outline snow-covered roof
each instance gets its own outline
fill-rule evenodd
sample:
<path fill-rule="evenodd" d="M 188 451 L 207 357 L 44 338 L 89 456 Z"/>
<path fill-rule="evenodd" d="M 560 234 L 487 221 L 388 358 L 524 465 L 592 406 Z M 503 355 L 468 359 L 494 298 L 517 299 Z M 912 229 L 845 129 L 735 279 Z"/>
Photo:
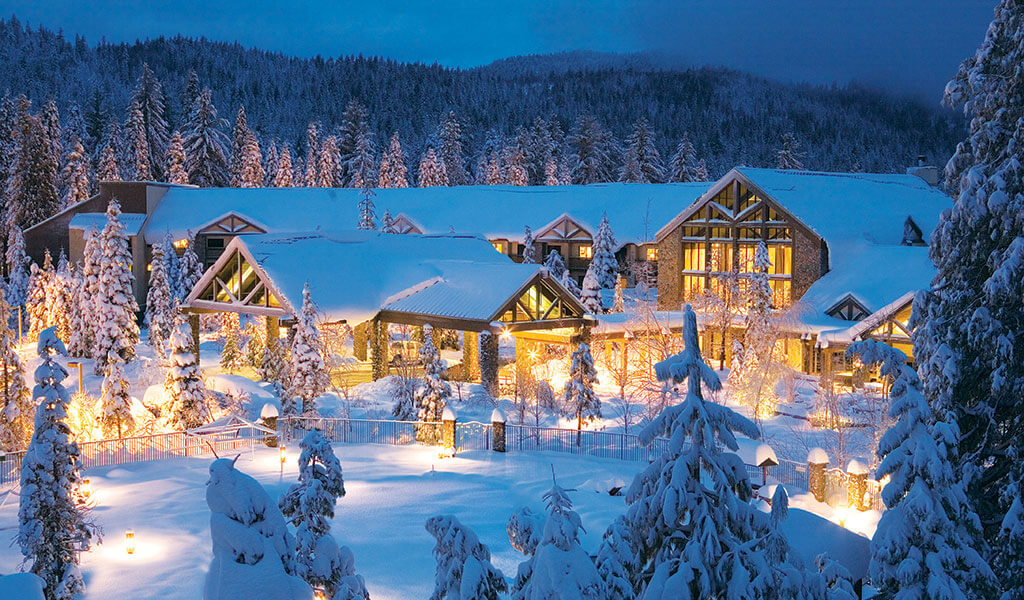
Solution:
<path fill-rule="evenodd" d="M 479 233 L 490 239 L 521 240 L 527 224 L 536 232 L 565 213 L 593 235 L 606 212 L 618 244 L 652 242 L 657 229 L 703 193 L 709 183 L 651 184 L 608 183 L 604 184 L 561 186 L 474 186 L 386 189 L 378 189 L 374 198 L 378 218 L 388 209 L 393 216 L 404 215 L 426 234 L 448 233 L 453 228 L 458 234 Z M 145 231 L 146 243 L 157 243 L 169 232 L 178 239 L 233 212 L 265 228 L 268 233 L 349 229 L 357 223 L 361 190 L 346 188 L 191 188 L 171 187 L 152 214 Z"/>
<path fill-rule="evenodd" d="M 224 252 L 229 255 L 233 247 L 243 247 L 266 275 L 284 306 L 294 312 L 301 306 L 303 287 L 308 280 L 312 297 L 326 321 L 343 321 L 356 325 L 372 318 L 382 309 L 488 321 L 518 289 L 539 273 L 547 273 L 541 265 L 518 264 L 500 253 L 483 237 L 470 235 L 394 235 L 368 231 L 246 235 L 235 238 Z"/>
<path fill-rule="evenodd" d="M 813 565 L 817 556 L 826 553 L 848 570 L 855 581 L 865 577 L 870 559 L 870 542 L 868 538 L 849 530 L 807 510 L 791 507 L 780 527 L 788 540 L 793 551 L 801 558 L 805 565 Z"/>
<path fill-rule="evenodd" d="M 107 223 L 106 213 L 77 213 L 72 218 L 69 224 L 69 229 L 76 229 L 87 230 L 94 227 L 97 231 L 101 231 Z M 146 220 L 147 215 L 142 213 L 122 213 L 119 218 L 122 224 L 125 228 L 129 236 L 134 236 L 138 234 Z"/>

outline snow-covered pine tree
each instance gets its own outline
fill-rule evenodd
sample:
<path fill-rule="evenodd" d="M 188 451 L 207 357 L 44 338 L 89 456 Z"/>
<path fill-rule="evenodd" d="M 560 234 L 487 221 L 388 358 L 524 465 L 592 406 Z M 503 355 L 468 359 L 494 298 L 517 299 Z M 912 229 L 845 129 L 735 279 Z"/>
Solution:
<path fill-rule="evenodd" d="M 161 83 L 154 75 L 146 63 L 143 63 L 143 69 L 132 97 L 132 103 L 138 105 L 141 111 L 146 139 L 146 145 L 151 153 L 147 162 L 151 165 L 154 175 L 158 177 L 165 175 L 165 166 L 162 160 L 168 146 L 170 137 L 168 124 L 166 118 L 165 105 Z"/>
<path fill-rule="evenodd" d="M 624 159 L 624 165 L 620 173 L 620 181 L 631 183 L 660 183 L 664 178 L 664 169 L 660 155 L 655 145 L 653 133 L 650 129 L 647 118 L 642 118 L 634 123 L 632 131 L 626 142 L 626 151 Z"/>
<path fill-rule="evenodd" d="M 1002 493 L 1003 497 L 1009 499 L 1009 507 L 1003 519 L 995 544 L 1000 550 L 992 562 L 993 571 L 999 574 L 1002 592 L 999 600 L 1018 600 L 1024 597 L 1024 502 L 1021 495 L 1024 491 L 1021 468 L 1009 478 Z M 1019 462 L 1022 458 L 1017 455 L 1017 448 L 1011 448 L 1009 458 Z"/>
<path fill-rule="evenodd" d="M 316 415 L 315 400 L 323 394 L 331 383 L 324 359 L 324 349 L 316 319 L 316 307 L 312 300 L 308 282 L 304 285 L 302 306 L 296 322 L 291 347 L 291 368 L 289 385 L 282 412 L 288 416 L 300 414 L 305 415 Z M 300 406 L 295 406 L 296 399 L 300 402 Z"/>
<path fill-rule="evenodd" d="M 537 251 L 534 244 L 534 240 L 531 228 L 528 225 L 524 227 L 523 249 L 522 256 L 522 262 L 528 264 L 535 264 L 538 262 Z"/>
<path fill-rule="evenodd" d="M 358 204 L 359 218 L 357 229 L 362 230 L 376 230 L 377 226 L 373 199 L 375 195 L 374 191 L 369 187 L 363 187 L 360 193 L 360 200 Z"/>
<path fill-rule="evenodd" d="M 545 167 L 545 185 L 550 186 L 561 185 L 558 176 L 558 167 L 553 156 L 547 160 Z"/>
<path fill-rule="evenodd" d="M 601 418 L 601 403 L 593 388 L 594 384 L 598 383 L 597 373 L 589 347 L 585 342 L 580 342 L 576 350 L 572 353 L 568 379 L 564 392 L 564 404 L 567 416 L 577 418 L 577 445 L 580 441 L 583 421 Z"/>
<path fill-rule="evenodd" d="M 273 181 L 278 171 L 280 164 L 280 152 L 276 140 L 272 139 L 266 149 L 263 161 L 263 165 L 265 173 L 264 179 L 262 183 L 262 187 L 273 187 Z"/>
<path fill-rule="evenodd" d="M 595 566 L 604 584 L 606 592 L 605 600 L 632 600 L 636 597 L 633 582 L 637 578 L 638 560 L 634 553 L 632 541 L 633 534 L 630 530 L 624 518 L 620 515 L 612 523 L 605 532 L 595 558 Z"/>
<path fill-rule="evenodd" d="M 392 414 L 396 421 L 414 421 L 418 419 L 417 400 L 417 382 L 413 378 L 405 376 L 401 371 L 396 378 L 392 388 L 392 395 L 394 399 L 394 403 L 392 409 Z"/>
<path fill-rule="evenodd" d="M 417 404 L 419 409 L 418 420 L 424 422 L 440 422 L 447 400 L 451 397 L 451 389 L 448 383 L 443 378 L 447 365 L 440 355 L 433 341 L 433 328 L 429 325 L 424 325 L 423 329 L 424 341 L 419 352 L 424 371 L 423 385 L 417 390 Z"/>
<path fill-rule="evenodd" d="M 184 128 L 184 144 L 186 152 L 186 167 L 190 183 L 203 187 L 224 187 L 230 182 L 228 170 L 228 138 L 224 131 L 228 121 L 217 116 L 217 111 L 212 99 L 212 93 L 209 88 L 204 88 L 196 99 Z"/>
<path fill-rule="evenodd" d="M 72 278 L 70 285 L 71 306 L 69 323 L 70 327 L 69 341 L 66 346 L 70 356 L 78 358 L 91 357 L 91 351 L 89 347 L 90 329 L 86 321 L 91 314 L 92 302 L 86 291 L 86 279 L 83 270 L 80 266 L 71 272 Z"/>
<path fill-rule="evenodd" d="M 59 207 L 56 179 L 58 171 L 58 162 L 52 151 L 47 131 L 39 117 L 26 114 L 20 124 L 20 142 L 13 175 L 8 182 L 5 207 L 5 225 L 9 227 L 14 224 L 26 228 L 42 221 L 56 213 Z"/>
<path fill-rule="evenodd" d="M 316 121 L 311 121 L 307 127 L 306 136 L 305 161 L 307 170 L 303 172 L 302 182 L 300 185 L 307 187 L 315 187 L 316 175 L 316 158 L 319 154 L 320 142 L 320 131 L 319 126 Z M 308 170 L 311 166 L 312 171 Z"/>
<path fill-rule="evenodd" d="M 524 156 L 521 150 L 517 149 L 510 154 L 506 169 L 507 179 L 509 184 L 515 186 L 526 186 L 529 184 L 528 173 L 524 164 Z"/>
<path fill-rule="evenodd" d="M 108 142 L 104 147 L 101 154 L 97 168 L 97 181 L 121 181 L 120 171 L 115 150 L 112 144 Z"/>
<path fill-rule="evenodd" d="M 184 296 L 179 289 L 178 284 L 180 276 L 180 267 L 176 249 L 174 243 L 174 238 L 168 230 L 165 235 L 162 241 L 162 251 L 164 267 L 164 272 L 171 292 L 172 304 L 173 306 L 173 300 Z M 168 336 L 170 331 L 168 328 L 167 333 Z"/>
<path fill-rule="evenodd" d="M 439 126 L 438 137 L 440 143 L 439 158 L 443 162 L 448 179 L 448 185 L 455 186 L 468 184 L 468 176 L 465 166 L 465 159 L 462 136 L 462 126 L 456 118 L 454 112 L 450 111 Z"/>
<path fill-rule="evenodd" d="M 216 459 L 210 466 L 210 475 L 206 491 L 206 500 L 211 512 L 211 535 L 213 546 L 213 556 L 206 578 L 203 595 L 204 600 L 234 600 L 240 598 L 271 598 L 285 600 L 310 600 L 313 591 L 295 572 L 294 540 L 287 529 L 287 524 L 280 510 L 260 484 L 253 478 L 237 470 L 233 459 Z"/>
<path fill-rule="evenodd" d="M 286 143 L 282 148 L 277 170 L 272 183 L 273 187 L 293 187 L 293 166 L 289 147 Z"/>
<path fill-rule="evenodd" d="M 561 284 L 565 289 L 578 298 L 580 297 L 582 292 L 575 279 L 571 276 L 570 272 L 566 269 L 559 280 Z"/>
<path fill-rule="evenodd" d="M 501 185 L 503 182 L 502 172 L 500 162 L 500 157 L 498 152 L 494 152 L 491 156 L 490 160 L 488 163 L 486 173 L 486 185 Z"/>
<path fill-rule="evenodd" d="M 745 575 L 740 565 L 754 562 L 752 541 L 759 536 L 753 525 L 750 484 L 741 460 L 734 452 L 738 448 L 734 432 L 756 439 L 759 432 L 753 423 L 726 407 L 703 400 L 703 386 L 713 391 L 722 388 L 719 379 L 701 358 L 695 312 L 686 304 L 683 323 L 684 351 L 655 365 L 656 376 L 661 381 L 686 382 L 686 395 L 681 403 L 668 407 L 639 433 L 641 442 L 650 444 L 657 436 L 669 439 L 666 452 L 635 477 L 626 494 L 627 510 L 626 519 L 635 534 L 641 572 L 653 574 L 642 595 L 645 600 L 665 600 L 682 597 L 700 598 L 723 597 L 728 589 L 746 589 L 755 572 L 748 568 Z"/>
<path fill-rule="evenodd" d="M 230 157 L 230 166 L 229 170 L 231 187 L 244 187 L 241 172 L 245 161 L 244 150 L 246 139 L 250 131 L 247 125 L 247 119 L 244 106 L 240 106 L 237 113 L 235 123 L 232 132 L 232 143 Z"/>
<path fill-rule="evenodd" d="M 180 132 L 175 131 L 168 146 L 167 153 L 165 157 L 166 175 L 168 183 L 177 184 L 188 184 L 188 174 L 186 170 L 187 161 L 184 148 L 184 142 Z"/>
<path fill-rule="evenodd" d="M 604 290 L 613 290 L 617 281 L 618 261 L 615 256 L 616 241 L 606 214 L 602 218 L 593 245 L 593 253 L 592 264 L 596 264 L 596 274 L 600 288 Z"/>
<path fill-rule="evenodd" d="M 238 173 L 239 181 L 239 187 L 251 188 L 262 187 L 266 173 L 262 165 L 262 155 L 256 135 L 250 131 L 246 136 L 242 147 L 241 162 Z"/>
<path fill-rule="evenodd" d="M 592 260 L 588 268 L 584 277 L 580 299 L 583 305 L 590 314 L 599 314 L 603 311 L 601 289 L 597 274 L 598 266 L 596 261 Z"/>
<path fill-rule="evenodd" d="M 358 101 L 353 99 L 348 104 L 342 116 L 341 133 L 338 142 L 341 161 L 343 168 L 343 181 L 347 187 L 361 187 L 365 185 L 370 185 L 377 179 L 374 172 L 376 152 L 366 107 Z"/>
<path fill-rule="evenodd" d="M 26 447 L 32 434 L 33 408 L 31 392 L 26 383 L 25 374 L 25 367 L 17 351 L 17 335 L 6 320 L 0 320 L 0 450 L 10 453 L 22 450 Z M 0 293 L 0 314 L 9 314 L 10 307 Z"/>
<path fill-rule="evenodd" d="M 767 600 L 788 600 L 807 596 L 814 597 L 814 594 L 806 594 L 809 585 L 803 565 L 798 555 L 792 552 L 789 542 L 782 530 L 782 523 L 788 515 L 788 493 L 782 485 L 777 485 L 772 497 L 770 515 L 758 543 L 763 563 L 756 572 L 751 588 L 755 597 Z M 823 592 L 820 597 L 828 597 Z"/>
<path fill-rule="evenodd" d="M 545 260 L 544 264 L 553 279 L 561 280 L 567 271 L 563 260 L 560 254 L 557 250 L 551 250 Z"/>
<path fill-rule="evenodd" d="M 36 264 L 31 263 L 29 281 L 25 310 L 29 326 L 28 335 L 32 338 L 49 326 L 47 323 L 49 312 L 46 302 L 46 292 L 49 277 L 45 270 L 40 270 Z"/>
<path fill-rule="evenodd" d="M 84 247 L 81 288 L 78 306 L 78 310 L 81 314 L 81 328 L 73 332 L 71 352 L 73 356 L 80 358 L 90 358 L 94 356 L 99 315 L 97 301 L 100 288 L 99 278 L 102 260 L 102 245 L 100 234 L 93 226 L 84 232 Z"/>
<path fill-rule="evenodd" d="M 803 157 L 800 144 L 796 137 L 791 131 L 783 135 L 783 146 L 776 152 L 777 162 L 777 168 L 781 169 L 798 170 L 805 170 L 801 160 Z"/>
<path fill-rule="evenodd" d="M 678 145 L 675 153 L 672 157 L 670 163 L 668 177 L 668 182 L 687 182 L 700 181 L 697 177 L 697 160 L 695 148 L 689 138 L 688 132 L 684 132 L 683 136 Z"/>
<path fill-rule="evenodd" d="M 186 237 L 187 242 L 183 253 L 179 260 L 178 265 L 179 266 L 177 291 L 182 295 L 177 299 L 180 303 L 192 290 L 201 278 L 203 273 L 203 269 L 195 249 L 196 240 L 194 235 L 189 230 Z"/>
<path fill-rule="evenodd" d="M 758 243 L 750 270 L 747 298 L 746 320 L 743 341 L 743 360 L 741 374 L 732 392 L 737 400 L 753 408 L 758 419 L 773 415 L 776 402 L 775 389 L 780 374 L 776 346 L 779 336 L 773 305 L 773 295 L 768 276 L 771 266 L 771 261 L 764 241 Z"/>
<path fill-rule="evenodd" d="M 964 61 L 945 91 L 945 104 L 962 108 L 971 119 L 968 138 L 961 142 L 945 169 L 946 186 L 956 198 L 951 209 L 944 211 L 930 241 L 930 256 L 938 269 L 931 290 L 917 294 L 912 318 L 914 357 L 923 381 L 923 391 L 937 418 L 954 420 L 960 433 L 953 480 L 966 482 L 968 502 L 978 514 L 991 547 L 987 557 L 992 565 L 1006 564 L 1013 551 L 1002 546 L 998 531 L 1015 498 L 1005 495 L 1007 479 L 1021 465 L 1010 460 L 1012 446 L 1018 458 L 1024 455 L 1024 415 L 1019 408 L 1024 381 L 1024 363 L 1019 350 L 1024 331 L 1020 300 L 1024 292 L 1024 237 L 1020 221 L 1024 210 L 1024 173 L 1020 150 L 1024 145 L 1024 36 L 1024 8 L 1018 0 L 1001 0 L 995 9 L 994 18 L 978 51 Z"/>
<path fill-rule="evenodd" d="M 135 102 L 129 108 L 129 117 L 125 125 L 125 129 L 128 139 L 132 161 L 131 177 L 137 181 L 150 181 L 154 179 L 150 160 L 151 156 L 147 136 L 146 127 L 140 106 Z"/>
<path fill-rule="evenodd" d="M 70 440 L 70 429 L 65 421 L 70 395 L 61 383 L 67 376 L 66 369 L 55 361 L 54 354 L 66 355 L 66 350 L 51 327 L 39 335 L 37 352 L 42 362 L 35 372 L 36 385 L 33 391 L 33 403 L 37 405 L 32 438 L 22 462 L 20 486 L 19 525 L 17 541 L 30 571 L 44 580 L 46 600 L 74 600 L 84 592 L 84 582 L 78 568 L 79 552 L 88 550 L 94 538 L 98 538 L 97 530 L 71 497 L 81 483 L 78 445 Z"/>
<path fill-rule="evenodd" d="M 244 364 L 258 370 L 261 365 L 266 346 L 266 328 L 254 321 L 251 321 L 244 327 L 243 334 L 246 339 L 244 347 Z"/>
<path fill-rule="evenodd" d="M 444 165 L 437 156 L 433 147 L 429 147 L 420 162 L 419 167 L 419 187 L 448 186 L 448 179 Z"/>
<path fill-rule="evenodd" d="M 152 249 L 152 267 L 149 278 L 149 288 L 146 301 L 145 321 L 148 327 L 148 342 L 153 348 L 155 355 L 160 358 L 165 358 L 167 354 L 166 347 L 168 339 L 174 326 L 174 295 L 171 289 L 167 269 L 167 262 L 164 256 L 164 244 L 153 244 Z"/>
<path fill-rule="evenodd" d="M 5 294 L 6 299 L 12 310 L 25 306 L 28 294 L 29 282 L 29 271 L 28 267 L 30 260 L 26 254 L 24 239 L 21 228 L 15 225 L 9 229 L 5 256 L 8 276 Z"/>
<path fill-rule="evenodd" d="M 571 176 L 574 183 L 585 184 L 614 181 L 614 156 L 617 152 L 617 144 L 613 136 L 593 116 L 585 115 L 578 118 L 567 140 L 571 155 Z"/>
<path fill-rule="evenodd" d="M 243 363 L 243 355 L 241 350 L 239 337 L 240 331 L 239 314 L 232 312 L 225 312 L 222 318 L 222 328 L 225 338 L 221 353 L 220 363 L 222 370 L 232 373 L 240 368 Z"/>
<path fill-rule="evenodd" d="M 859 596 L 855 591 L 851 582 L 852 578 L 848 570 L 839 563 L 826 554 L 821 554 L 816 557 L 815 564 L 818 574 L 821 580 L 823 595 L 827 600 L 858 600 Z"/>
<path fill-rule="evenodd" d="M 330 533 L 331 523 L 335 513 L 336 502 L 345 495 L 342 468 L 328 440 L 319 432 L 314 430 L 307 433 L 300 443 L 299 470 L 297 483 L 291 486 L 279 500 L 279 507 L 286 520 L 296 527 L 295 573 L 316 589 L 324 590 L 326 598 L 337 598 L 342 587 L 346 586 L 364 598 L 368 597 L 361 576 L 344 573 L 341 549 Z"/>
<path fill-rule="evenodd" d="M 390 169 L 389 179 L 391 188 L 409 188 L 408 171 L 405 161 L 405 156 L 400 143 L 397 132 L 395 132 L 391 138 L 389 163 Z"/>
<path fill-rule="evenodd" d="M 622 279 L 617 278 L 613 292 L 613 304 L 611 312 L 616 313 L 621 313 L 625 311 Z"/>
<path fill-rule="evenodd" d="M 397 234 L 398 230 L 395 224 L 395 221 L 391 214 L 389 209 L 385 209 L 384 215 L 381 220 L 381 232 L 388 234 Z"/>
<path fill-rule="evenodd" d="M 290 367 L 290 360 L 285 343 L 275 336 L 271 336 L 266 341 L 262 359 L 258 369 L 258 373 L 261 379 L 265 381 L 275 383 L 282 393 L 288 386 Z"/>
<path fill-rule="evenodd" d="M 94 355 L 97 374 L 101 374 L 111 352 L 120 356 L 124 362 L 129 363 L 135 358 L 135 345 L 139 339 L 139 330 L 135 318 L 138 307 L 133 290 L 132 259 L 126 229 L 120 221 L 120 204 L 113 198 L 108 205 L 106 213 L 107 222 L 99 236 L 100 254 L 98 286 L 94 300 L 96 322 Z"/>
<path fill-rule="evenodd" d="M 50 160 L 55 168 L 55 173 L 59 168 L 60 159 L 63 155 L 62 134 L 62 129 L 60 123 L 60 118 L 56 100 L 51 97 L 45 103 L 39 117 L 49 150 Z"/>
<path fill-rule="evenodd" d="M 321 144 L 317 158 L 317 186 L 322 188 L 335 187 L 340 187 L 340 156 L 337 143 L 337 138 L 334 136 L 328 136 Z"/>
<path fill-rule="evenodd" d="M 105 437 L 120 439 L 130 434 L 134 427 L 134 421 L 131 409 L 131 400 L 128 383 L 124 376 L 121 357 L 112 350 L 107 357 L 104 377 L 101 388 L 102 418 L 102 426 Z"/>
<path fill-rule="evenodd" d="M 705 182 L 710 180 L 710 175 L 705 161 L 703 158 L 698 161 L 695 173 L 695 181 Z"/>
<path fill-rule="evenodd" d="M 481 543 L 475 532 L 452 515 L 442 515 L 429 518 L 424 528 L 436 539 L 433 552 L 436 559 L 435 586 L 429 600 L 498 600 L 508 587 L 503 574 L 491 564 L 491 556 L 488 547 Z"/>
<path fill-rule="evenodd" d="M 170 361 L 165 380 L 165 389 L 168 395 L 170 405 L 167 409 L 169 425 L 187 430 L 201 425 L 209 420 L 210 414 L 206 404 L 208 393 L 202 378 L 202 373 L 195 355 L 192 331 L 188 323 L 184 321 L 175 325 L 170 336 Z"/>
<path fill-rule="evenodd" d="M 50 282 L 50 290 L 48 294 L 48 302 L 51 306 L 50 315 L 51 325 L 56 326 L 58 336 L 63 339 L 69 339 L 71 332 L 71 317 L 74 306 L 73 288 L 74 278 L 63 247 L 61 248 L 56 271 L 53 275 Z"/>
<path fill-rule="evenodd" d="M 511 600 L 538 600 L 560 598 L 571 598 L 575 600 L 605 600 L 607 596 L 603 581 L 590 557 L 579 544 L 579 533 L 582 528 L 580 517 L 573 509 L 567 492 L 574 491 L 561 488 L 556 482 L 544 496 L 548 509 L 548 514 L 540 543 L 531 557 L 520 566 L 511 591 Z"/>
<path fill-rule="evenodd" d="M 65 191 L 61 204 L 62 209 L 88 199 L 89 195 L 89 160 L 81 141 L 76 138 L 67 157 L 63 175 Z"/>
<path fill-rule="evenodd" d="M 887 509 L 883 514 L 872 542 L 872 559 L 868 570 L 872 584 L 883 596 L 993 598 L 998 586 L 994 573 L 976 549 L 982 525 L 970 504 L 961 481 L 954 472 L 957 457 L 956 443 L 960 436 L 957 424 L 934 412 L 925 399 L 917 373 L 906 363 L 907 357 L 903 352 L 876 340 L 864 340 L 851 344 L 848 352 L 867 364 L 879 364 L 881 376 L 891 378 L 890 415 L 896 421 L 879 442 L 878 455 L 881 460 L 875 476 L 891 478 L 881 492 Z"/>

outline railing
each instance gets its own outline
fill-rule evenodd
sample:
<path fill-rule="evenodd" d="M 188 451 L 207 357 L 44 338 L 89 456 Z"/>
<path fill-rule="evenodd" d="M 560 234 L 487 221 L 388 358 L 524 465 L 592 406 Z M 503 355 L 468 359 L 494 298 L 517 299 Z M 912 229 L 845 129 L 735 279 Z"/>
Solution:
<path fill-rule="evenodd" d="M 511 451 L 550 451 L 589 456 L 641 462 L 650 462 L 667 450 L 667 439 L 657 438 L 649 447 L 640 443 L 637 435 L 629 434 L 569 429 L 544 428 L 507 424 L 506 429 L 506 450 Z"/>
<path fill-rule="evenodd" d="M 83 442 L 78 444 L 81 464 L 84 469 L 97 467 L 184 457 L 193 457 L 206 456 L 240 450 L 250 450 L 255 446 L 263 444 L 263 437 L 236 437 L 212 440 L 187 434 L 182 431 L 145 436 L 129 437 L 118 439 Z M 8 453 L 0 463 L 0 484 L 20 481 L 21 465 L 25 452 Z"/>

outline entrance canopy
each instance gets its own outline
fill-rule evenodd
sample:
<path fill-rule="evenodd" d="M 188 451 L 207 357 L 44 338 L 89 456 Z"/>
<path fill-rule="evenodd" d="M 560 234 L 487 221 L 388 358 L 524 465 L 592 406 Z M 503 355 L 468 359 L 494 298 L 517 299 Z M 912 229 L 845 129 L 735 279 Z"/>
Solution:
<path fill-rule="evenodd" d="M 396 235 L 364 230 L 333 233 L 256 234 L 237 236 L 189 294 L 182 308 L 189 312 L 225 311 L 290 319 L 301 309 L 303 286 L 308 282 L 312 297 L 325 321 L 355 325 L 377 318 L 386 322 L 433 326 L 466 331 L 540 329 L 579 327 L 590 322 L 581 303 L 539 264 L 519 264 L 497 252 L 485 238 L 468 235 Z"/>

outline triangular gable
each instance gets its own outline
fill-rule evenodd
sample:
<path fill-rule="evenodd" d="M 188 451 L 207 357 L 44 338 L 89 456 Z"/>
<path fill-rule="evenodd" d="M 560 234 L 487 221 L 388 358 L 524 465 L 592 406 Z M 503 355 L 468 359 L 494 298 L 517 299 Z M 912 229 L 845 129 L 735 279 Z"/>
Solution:
<path fill-rule="evenodd" d="M 827 315 L 832 317 L 850 321 L 860 321 L 871 314 L 870 310 L 852 294 L 846 294 L 843 298 L 824 311 Z"/>
<path fill-rule="evenodd" d="M 577 298 L 547 274 L 546 270 L 543 270 L 529 280 L 514 293 L 502 307 L 491 316 L 490 320 L 511 324 L 525 322 L 531 322 L 566 319 L 580 319 L 586 314 L 586 310 Z"/>
<path fill-rule="evenodd" d="M 884 340 L 896 338 L 909 340 L 910 334 L 909 318 L 915 293 L 909 291 L 898 299 L 865 318 L 850 328 L 849 332 L 851 339 L 863 339 L 869 337 L 878 337 Z"/>
<path fill-rule="evenodd" d="M 393 227 L 398 234 L 423 234 L 422 228 L 412 221 L 409 217 L 401 213 L 393 219 L 392 224 Z"/>
<path fill-rule="evenodd" d="M 267 229 L 263 226 L 256 223 L 251 219 L 233 211 L 230 212 L 203 225 L 197 229 L 197 233 L 204 234 L 212 234 L 235 235 L 249 233 L 266 233 Z"/>
<path fill-rule="evenodd" d="M 252 256 L 240 238 L 234 238 L 223 253 L 188 294 L 183 307 L 203 310 L 224 311 L 266 316 L 290 317 L 297 313 Z"/>
<path fill-rule="evenodd" d="M 588 229 L 576 221 L 568 213 L 564 213 L 554 220 L 541 228 L 534 239 L 541 240 L 592 239 L 592 234 Z"/>

